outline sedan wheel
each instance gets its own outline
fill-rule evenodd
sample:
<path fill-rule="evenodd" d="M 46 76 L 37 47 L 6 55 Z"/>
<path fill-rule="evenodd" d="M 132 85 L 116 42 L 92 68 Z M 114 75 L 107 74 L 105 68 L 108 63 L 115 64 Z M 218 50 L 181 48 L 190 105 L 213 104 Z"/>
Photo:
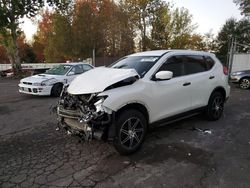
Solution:
<path fill-rule="evenodd" d="M 245 78 L 241 80 L 240 83 L 240 88 L 243 89 L 249 89 L 250 87 L 250 80 L 246 78 Z"/>

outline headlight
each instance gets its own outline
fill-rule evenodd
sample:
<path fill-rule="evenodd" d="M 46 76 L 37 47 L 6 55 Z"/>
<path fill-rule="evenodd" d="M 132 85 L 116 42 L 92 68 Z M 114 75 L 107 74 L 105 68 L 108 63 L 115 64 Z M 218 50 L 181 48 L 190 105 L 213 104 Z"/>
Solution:
<path fill-rule="evenodd" d="M 55 83 L 55 79 L 53 78 L 51 79 L 46 80 L 42 82 L 41 81 L 41 86 L 49 86 L 54 84 Z"/>
<path fill-rule="evenodd" d="M 96 108 L 96 112 L 103 111 L 103 106 L 102 108 L 103 103 L 107 97 L 108 96 L 104 96 L 102 97 L 95 103 L 94 104 Z"/>

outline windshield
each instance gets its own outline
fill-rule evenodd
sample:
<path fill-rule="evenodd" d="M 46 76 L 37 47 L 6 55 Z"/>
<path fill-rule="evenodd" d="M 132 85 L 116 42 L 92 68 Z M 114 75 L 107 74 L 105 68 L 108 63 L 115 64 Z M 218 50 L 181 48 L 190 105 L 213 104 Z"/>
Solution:
<path fill-rule="evenodd" d="M 59 65 L 57 66 L 56 66 L 46 71 L 45 74 L 58 75 L 64 75 L 68 72 L 71 67 L 70 65 Z"/>
<path fill-rule="evenodd" d="M 160 57 L 158 56 L 130 56 L 119 60 L 110 66 L 110 67 L 120 69 L 135 69 L 140 76 L 140 77 L 144 77 L 145 74 L 153 67 Z"/>

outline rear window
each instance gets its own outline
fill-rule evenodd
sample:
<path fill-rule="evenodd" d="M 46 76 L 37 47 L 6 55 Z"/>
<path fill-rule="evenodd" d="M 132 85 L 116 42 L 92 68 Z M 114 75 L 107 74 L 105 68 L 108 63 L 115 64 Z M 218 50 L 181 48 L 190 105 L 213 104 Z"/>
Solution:
<path fill-rule="evenodd" d="M 207 66 L 207 70 L 213 69 L 211 68 L 214 66 L 215 62 L 211 57 L 207 56 L 205 56 L 205 58 Z"/>
<path fill-rule="evenodd" d="M 207 67 L 205 59 L 204 60 L 203 56 L 183 56 L 183 61 L 185 68 L 185 73 L 186 75 L 198 73 L 207 71 Z"/>

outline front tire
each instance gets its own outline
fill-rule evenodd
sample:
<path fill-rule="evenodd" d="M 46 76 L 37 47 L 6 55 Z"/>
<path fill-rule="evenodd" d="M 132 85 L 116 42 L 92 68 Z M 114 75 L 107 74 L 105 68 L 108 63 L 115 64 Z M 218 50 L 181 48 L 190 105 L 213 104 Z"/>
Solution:
<path fill-rule="evenodd" d="M 243 78 L 240 82 L 239 87 L 240 85 L 240 88 L 245 90 L 250 88 L 250 79 L 248 78 Z"/>
<path fill-rule="evenodd" d="M 59 97 L 62 91 L 63 87 L 63 85 L 59 83 L 55 84 L 54 84 L 51 90 L 51 96 L 55 97 Z"/>
<path fill-rule="evenodd" d="M 147 128 L 147 122 L 144 115 L 140 112 L 136 110 L 126 110 L 121 113 L 118 117 L 116 124 L 116 136 L 114 140 L 114 145 L 116 149 L 120 154 L 125 155 L 131 154 L 137 151 L 141 146 L 144 140 L 146 134 Z"/>
<path fill-rule="evenodd" d="M 223 114 L 224 108 L 225 99 L 221 92 L 214 92 L 210 97 L 208 105 L 206 109 L 205 114 L 208 120 L 213 121 L 219 120 Z"/>

